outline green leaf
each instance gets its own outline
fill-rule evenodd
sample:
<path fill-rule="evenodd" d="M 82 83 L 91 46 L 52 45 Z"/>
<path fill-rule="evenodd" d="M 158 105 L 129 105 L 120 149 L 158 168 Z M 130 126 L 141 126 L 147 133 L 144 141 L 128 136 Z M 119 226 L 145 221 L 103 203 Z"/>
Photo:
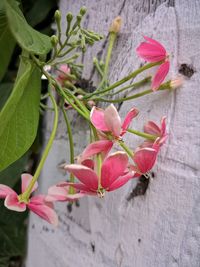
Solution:
<path fill-rule="evenodd" d="M 20 178 L 21 175 L 25 168 L 25 164 L 27 163 L 29 153 L 26 153 L 25 155 L 13 163 L 7 168 L 1 172 L 0 173 L 0 184 L 4 184 L 10 186 L 10 187 L 14 187 L 16 183 L 17 183 Z"/>
<path fill-rule="evenodd" d="M 0 148 L 0 172 L 19 158 L 29 149 L 33 142 L 36 136 L 39 118 L 39 107 L 40 97 L 41 79 L 41 75 L 37 67 L 29 61 L 30 60 L 22 56 L 20 66 L 14 87 L 10 96 L 0 113 Z"/>
<path fill-rule="evenodd" d="M 12 55 L 13 49 L 14 51 L 15 43 L 16 43 L 10 31 L 7 20 L 5 10 L 4 5 L 2 1 L 0 1 L 0 57 L 1 61 L 0 68 L 0 81 L 1 81 L 6 71 Z"/>
<path fill-rule="evenodd" d="M 22 12 L 19 7 L 19 3 L 15 0 L 4 0 L 8 20 L 11 31 L 17 41 L 21 47 L 31 53 L 33 53 L 39 55 L 43 55 L 48 53 L 52 47 L 51 42 L 49 37 L 33 29 L 27 22 L 24 17 Z"/>
<path fill-rule="evenodd" d="M 25 234 L 25 227 L 22 225 L 12 225 L 12 227 L 8 225 L 1 225 L 0 230 L 0 241 L 1 239 L 0 248 L 0 258 L 2 254 L 4 257 L 9 256 L 19 256 L 24 254 L 25 246 L 26 235 Z"/>
<path fill-rule="evenodd" d="M 11 83 L 4 83 L 0 84 L 0 112 L 1 110 L 8 98 L 12 90 L 13 84 Z"/>

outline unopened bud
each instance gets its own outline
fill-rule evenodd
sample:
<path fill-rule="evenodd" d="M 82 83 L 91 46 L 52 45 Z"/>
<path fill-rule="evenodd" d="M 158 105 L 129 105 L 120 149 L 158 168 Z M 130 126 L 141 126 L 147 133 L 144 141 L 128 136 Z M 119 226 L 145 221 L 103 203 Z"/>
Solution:
<path fill-rule="evenodd" d="M 80 100 L 84 99 L 83 98 L 83 95 L 79 95 L 76 97 Z"/>
<path fill-rule="evenodd" d="M 80 12 L 81 16 L 84 16 L 87 10 L 85 6 L 83 6 L 82 8 L 81 6 Z"/>
<path fill-rule="evenodd" d="M 109 32 L 118 33 L 120 31 L 122 23 L 122 18 L 119 16 L 117 16 L 112 22 L 111 26 L 110 27 Z"/>
<path fill-rule="evenodd" d="M 96 105 L 94 101 L 93 100 L 89 100 L 87 103 L 91 108 Z"/>
<path fill-rule="evenodd" d="M 184 78 L 182 76 L 178 76 L 177 78 L 171 80 L 170 85 L 171 88 L 174 89 L 178 88 L 178 87 L 182 86 L 183 82 L 184 82 Z"/>
<path fill-rule="evenodd" d="M 95 58 L 94 56 L 93 61 L 94 64 L 98 63 L 98 61 L 96 57 Z"/>
<path fill-rule="evenodd" d="M 79 24 L 82 18 L 82 16 L 81 15 L 77 15 L 77 21 Z"/>
<path fill-rule="evenodd" d="M 59 10 L 56 10 L 54 16 L 55 19 L 57 23 L 60 23 L 61 19 L 61 14 Z"/>
<path fill-rule="evenodd" d="M 68 23 L 72 23 L 71 22 L 73 18 L 73 17 L 72 13 L 68 13 L 66 17 Z"/>
<path fill-rule="evenodd" d="M 58 37 L 56 35 L 52 35 L 51 38 L 51 42 L 54 47 L 58 42 Z"/>

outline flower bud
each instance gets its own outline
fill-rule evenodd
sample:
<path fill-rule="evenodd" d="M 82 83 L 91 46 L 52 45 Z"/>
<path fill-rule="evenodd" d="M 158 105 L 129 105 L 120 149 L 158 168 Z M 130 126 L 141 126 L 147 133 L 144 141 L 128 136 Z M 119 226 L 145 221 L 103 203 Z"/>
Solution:
<path fill-rule="evenodd" d="M 54 16 L 55 19 L 57 23 L 60 23 L 61 19 L 61 14 L 59 10 L 56 10 Z"/>
<path fill-rule="evenodd" d="M 58 37 L 56 35 L 52 35 L 51 38 L 51 42 L 54 47 L 58 42 Z"/>
<path fill-rule="evenodd" d="M 178 87 L 182 86 L 183 82 L 184 82 L 184 78 L 181 76 L 180 76 L 176 77 L 176 78 L 171 80 L 170 85 L 171 88 L 174 89 L 178 88 Z"/>
<path fill-rule="evenodd" d="M 96 64 L 98 63 L 98 61 L 96 57 L 93 58 L 93 63 Z"/>
<path fill-rule="evenodd" d="M 80 15 L 83 16 L 84 16 L 87 10 L 85 6 L 81 7 L 80 11 Z"/>
<path fill-rule="evenodd" d="M 68 23 L 71 23 L 72 19 L 73 19 L 73 17 L 72 13 L 69 12 L 66 17 Z"/>
<path fill-rule="evenodd" d="M 122 18 L 119 16 L 117 16 L 112 22 L 112 23 L 109 29 L 109 32 L 118 33 L 120 31 L 122 22 Z"/>

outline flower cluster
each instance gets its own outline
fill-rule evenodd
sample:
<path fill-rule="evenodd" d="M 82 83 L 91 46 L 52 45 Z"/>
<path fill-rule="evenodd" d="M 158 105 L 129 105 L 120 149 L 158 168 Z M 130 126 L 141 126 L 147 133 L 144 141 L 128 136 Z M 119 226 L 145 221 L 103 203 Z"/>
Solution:
<path fill-rule="evenodd" d="M 162 117 L 160 126 L 151 120 L 144 124 L 144 128 L 142 132 L 130 128 L 133 120 L 137 117 L 139 112 L 136 107 L 132 107 L 125 117 L 122 121 L 116 108 L 113 104 L 108 105 L 105 109 L 100 108 L 96 106 L 94 100 L 101 100 L 101 93 L 103 97 L 111 89 L 134 77 L 139 73 L 153 66 L 158 67 L 154 76 L 151 80 L 151 90 L 144 92 L 141 96 L 153 91 L 159 90 L 165 78 L 169 71 L 170 64 L 168 55 L 164 47 L 158 42 L 144 35 L 145 41 L 140 44 L 136 50 L 138 55 L 143 59 L 148 62 L 147 66 L 140 69 L 110 87 L 107 84 L 106 75 L 102 72 L 106 67 L 101 69 L 101 65 L 95 61 L 98 69 L 100 73 L 103 77 L 102 82 L 102 88 L 97 88 L 96 93 L 87 94 L 81 89 L 76 87 L 71 79 L 72 75 L 70 67 L 66 64 L 60 65 L 55 79 L 53 84 L 64 99 L 62 103 L 66 103 L 73 108 L 89 122 L 92 135 L 91 142 L 77 158 L 77 163 L 74 163 L 73 147 L 70 147 L 71 153 L 71 164 L 64 164 L 63 167 L 70 176 L 70 181 L 62 181 L 48 189 L 47 195 L 42 195 L 30 196 L 37 188 L 37 179 L 39 174 L 32 176 L 26 173 L 21 176 L 22 183 L 21 194 L 18 195 L 15 191 L 6 185 L 0 184 L 0 198 L 5 200 L 4 202 L 6 207 L 11 210 L 22 212 L 28 208 L 39 216 L 53 225 L 57 225 L 58 219 L 53 207 L 53 203 L 57 201 L 74 201 L 88 195 L 102 197 L 108 192 L 118 189 L 130 181 L 143 175 L 148 179 L 149 175 L 149 171 L 153 168 L 162 145 L 166 142 L 167 137 L 166 124 L 166 117 Z M 133 134 L 144 138 L 143 142 L 139 143 L 135 149 L 127 147 L 124 136 L 129 134 L 133 136 Z M 72 135 L 67 117 L 65 117 L 70 140 L 70 146 L 72 146 Z M 52 102 L 56 111 L 57 107 L 53 97 L 51 96 Z M 121 149 L 114 153 L 112 152 L 113 146 Z M 58 112 L 55 112 L 55 125 L 58 120 Z M 43 160 L 44 162 L 50 148 L 47 146 L 47 152 Z M 52 136 L 55 135 L 56 131 L 52 131 Z M 66 109 L 62 109 L 65 116 Z M 53 137 L 48 141 L 52 143 Z M 66 87 L 66 83 L 71 89 Z M 121 88 L 119 92 L 125 89 Z"/>

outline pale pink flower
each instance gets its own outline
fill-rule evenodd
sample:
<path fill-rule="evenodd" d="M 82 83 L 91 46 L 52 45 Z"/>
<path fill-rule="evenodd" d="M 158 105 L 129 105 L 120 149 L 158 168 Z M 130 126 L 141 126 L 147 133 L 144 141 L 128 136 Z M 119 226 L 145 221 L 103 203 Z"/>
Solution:
<path fill-rule="evenodd" d="M 116 152 L 107 157 L 103 162 L 101 169 L 101 188 L 98 183 L 99 178 L 96 172 L 92 169 L 80 164 L 75 164 L 65 165 L 64 169 L 76 176 L 80 181 L 82 183 L 63 183 L 63 186 L 70 185 L 78 190 L 82 193 L 93 195 L 97 195 L 103 196 L 106 191 L 111 191 L 115 190 L 119 188 L 129 181 L 129 180 L 135 176 L 133 171 L 129 172 L 128 168 L 128 156 L 123 152 Z"/>
<path fill-rule="evenodd" d="M 136 51 L 138 55 L 146 61 L 149 62 L 155 62 L 164 61 L 159 67 L 152 81 L 152 91 L 156 91 L 162 83 L 167 75 L 169 71 L 170 64 L 169 62 L 167 53 L 164 47 L 158 42 L 157 41 L 146 36 L 144 36 L 146 42 L 142 42 L 137 48 Z"/>
<path fill-rule="evenodd" d="M 45 199 L 45 200 L 49 202 L 60 201 L 62 202 L 67 201 L 74 201 L 84 196 L 86 195 L 81 193 L 80 192 L 79 194 L 75 188 L 76 192 L 73 194 L 69 194 L 69 192 L 70 186 L 68 185 L 63 186 L 64 182 L 62 182 L 52 186 L 48 189 L 48 194 Z"/>
<path fill-rule="evenodd" d="M 17 195 L 17 194 L 13 189 L 8 186 L 1 184 L 0 185 L 0 197 L 1 199 L 5 199 L 4 204 L 8 209 L 20 212 L 23 212 L 28 208 L 42 218 L 48 222 L 56 226 L 58 223 L 58 219 L 57 215 L 53 209 L 53 205 L 45 200 L 46 196 L 42 195 L 39 195 L 31 197 L 27 202 L 22 200 L 21 200 L 20 196 L 22 195 Z M 28 187 L 29 184 L 33 177 L 29 174 L 26 173 L 21 175 L 21 183 L 22 181 L 21 188 L 22 194 L 25 192 Z M 36 182 L 32 190 L 32 192 L 36 190 L 38 186 L 37 182 Z"/>
<path fill-rule="evenodd" d="M 166 118 L 164 115 L 161 120 L 161 124 L 159 127 L 155 122 L 151 121 L 148 121 L 144 126 L 144 132 L 148 134 L 155 135 L 153 136 L 157 137 L 155 142 L 160 146 L 164 144 L 166 140 L 168 135 L 166 129 Z M 147 140 L 149 141 L 146 142 L 154 143 L 154 141 Z"/>
<path fill-rule="evenodd" d="M 133 108 L 129 111 L 124 120 L 122 124 L 121 119 L 114 105 L 110 104 L 105 110 L 95 107 L 92 108 L 90 115 L 90 119 L 92 123 L 97 130 L 111 134 L 112 138 L 115 139 L 120 139 L 126 132 L 133 118 L 137 116 L 139 111 L 135 108 Z"/>
<path fill-rule="evenodd" d="M 81 158 L 80 162 L 93 155 L 99 153 L 103 153 L 103 157 L 107 155 L 111 149 L 115 140 L 121 140 L 122 137 L 126 132 L 133 118 L 137 116 L 139 111 L 135 108 L 133 108 L 129 111 L 124 120 L 122 124 L 121 119 L 114 105 L 110 104 L 105 110 L 95 107 L 92 108 L 90 115 L 90 119 L 95 128 L 100 131 L 99 134 L 100 138 L 104 139 L 105 140 L 100 140 L 89 144 L 83 152 L 80 158 Z"/>

